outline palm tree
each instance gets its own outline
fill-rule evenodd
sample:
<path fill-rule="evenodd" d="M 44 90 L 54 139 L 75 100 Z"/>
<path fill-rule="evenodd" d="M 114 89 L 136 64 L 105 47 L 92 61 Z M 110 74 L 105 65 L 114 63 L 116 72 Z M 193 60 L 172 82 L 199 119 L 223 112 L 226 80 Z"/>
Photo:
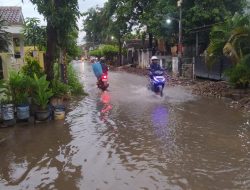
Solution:
<path fill-rule="evenodd" d="M 237 64 L 248 54 L 250 54 L 250 21 L 249 16 L 244 16 L 237 14 L 235 14 L 232 18 L 223 23 L 224 24 L 214 26 L 210 34 L 210 43 L 207 49 L 208 57 L 208 62 L 213 63 L 217 57 L 224 55 L 230 58 L 232 62 L 232 63 Z"/>
<path fill-rule="evenodd" d="M 250 40 L 250 21 L 249 16 L 243 16 L 236 14 L 236 15 L 221 25 L 214 26 L 210 34 L 210 43 L 207 50 L 208 55 L 208 63 L 213 64 L 218 57 L 224 55 L 228 57 L 234 65 L 234 66 L 229 69 L 225 72 L 228 77 L 229 75 L 229 81 L 236 87 L 242 88 L 246 88 L 250 83 Z"/>
<path fill-rule="evenodd" d="M 6 20 L 1 19 L 1 16 L 0 18 L 0 52 L 7 51 L 8 51 L 8 48 L 10 40 L 8 33 L 4 30 L 5 26 L 4 27 L 5 21 Z"/>

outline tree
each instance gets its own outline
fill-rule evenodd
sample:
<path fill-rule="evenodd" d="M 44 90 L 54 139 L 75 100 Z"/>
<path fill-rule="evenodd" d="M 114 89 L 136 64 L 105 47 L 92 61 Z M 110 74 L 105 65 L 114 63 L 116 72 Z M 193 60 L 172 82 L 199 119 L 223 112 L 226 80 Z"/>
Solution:
<path fill-rule="evenodd" d="M 45 71 L 47 75 L 48 80 L 53 80 L 53 65 L 56 57 L 59 57 L 58 51 L 58 47 L 65 49 L 65 43 L 64 42 L 69 40 L 68 35 L 71 31 L 77 28 L 76 22 L 80 14 L 78 8 L 78 4 L 77 0 L 69 0 L 71 1 L 65 0 L 29 0 L 38 7 L 38 12 L 44 16 L 47 22 L 47 28 L 46 26 L 47 36 L 47 44 L 45 62 Z"/>
<path fill-rule="evenodd" d="M 213 63 L 213 58 L 219 57 L 220 56 L 225 55 L 231 59 L 234 64 L 238 64 L 240 62 L 242 58 L 249 54 L 250 54 L 250 20 L 249 16 L 242 16 L 238 14 L 236 14 L 231 18 L 227 20 L 222 24 L 214 26 L 210 34 L 210 42 L 207 51 L 211 62 Z"/>
<path fill-rule="evenodd" d="M 152 48 L 152 42 L 154 37 L 159 38 L 164 38 L 168 41 L 177 41 L 177 35 L 179 31 L 178 22 L 174 22 L 170 26 L 166 24 L 166 19 L 171 16 L 177 20 L 179 19 L 179 11 L 176 0 L 136 0 L 138 1 L 130 0 L 110 0 L 105 3 L 104 8 L 98 8 L 90 10 L 84 24 L 84 29 L 86 32 L 86 38 L 87 42 L 93 41 L 91 42 L 101 43 L 105 42 L 111 34 L 116 37 L 117 41 L 122 41 L 122 38 L 133 30 L 141 31 L 143 27 L 146 28 L 145 33 L 140 36 L 145 37 L 147 32 L 149 40 L 149 48 Z M 231 17 L 237 11 L 242 12 L 245 6 L 246 0 L 237 0 L 233 1 L 227 0 L 183 0 L 182 6 L 183 16 L 182 22 L 183 26 L 183 42 L 191 44 L 195 42 L 194 37 L 189 33 L 192 29 L 206 25 L 212 25 L 216 23 L 223 22 L 227 17 Z M 209 38 L 209 30 L 204 32 L 201 37 L 204 42 L 205 46 L 208 44 Z"/>
<path fill-rule="evenodd" d="M 207 50 L 208 54 L 208 60 L 210 64 L 213 64 L 217 57 L 224 55 L 228 57 L 234 65 L 226 73 L 229 77 L 230 81 L 237 87 L 247 87 L 250 83 L 250 45 L 249 47 L 250 41 L 250 20 L 249 16 L 244 16 L 236 14 L 231 18 L 224 23 L 213 27 L 210 36 L 210 43 Z"/>
<path fill-rule="evenodd" d="M 107 35 L 106 36 L 108 29 L 108 24 L 107 20 L 110 19 L 106 16 L 103 8 L 99 8 L 97 7 L 96 9 L 92 8 L 87 11 L 88 12 L 83 13 L 83 14 L 85 17 L 83 21 L 83 29 L 86 33 L 85 37 L 85 41 L 88 43 L 92 43 L 92 47 L 93 46 L 100 44 L 105 43 Z"/>
<path fill-rule="evenodd" d="M 27 18 L 25 21 L 25 25 L 23 33 L 24 33 L 25 39 L 25 44 L 28 45 L 33 45 L 35 50 L 36 48 L 37 45 L 39 50 L 45 49 L 46 45 L 46 28 L 43 26 L 39 26 L 40 22 L 41 21 L 37 18 Z"/>
<path fill-rule="evenodd" d="M 8 51 L 8 48 L 10 40 L 8 33 L 4 30 L 5 26 L 5 20 L 1 19 L 1 16 L 0 18 L 0 52 L 3 51 Z"/>

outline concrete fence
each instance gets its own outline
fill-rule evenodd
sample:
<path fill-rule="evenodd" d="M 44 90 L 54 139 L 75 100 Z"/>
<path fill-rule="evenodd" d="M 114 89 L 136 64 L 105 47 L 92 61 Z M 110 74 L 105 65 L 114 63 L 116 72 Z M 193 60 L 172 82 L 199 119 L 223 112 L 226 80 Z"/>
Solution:
<path fill-rule="evenodd" d="M 24 62 L 22 58 L 15 58 L 14 59 L 13 54 L 9 53 L 0 53 L 0 78 L 3 79 L 8 79 L 9 75 L 9 72 L 12 70 L 19 71 L 22 66 L 23 66 Z"/>

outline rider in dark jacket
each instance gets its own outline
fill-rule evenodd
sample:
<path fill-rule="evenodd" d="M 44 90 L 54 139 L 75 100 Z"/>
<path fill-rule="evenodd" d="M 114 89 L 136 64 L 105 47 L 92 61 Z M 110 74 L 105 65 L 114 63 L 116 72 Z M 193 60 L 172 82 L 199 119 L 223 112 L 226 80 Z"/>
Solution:
<path fill-rule="evenodd" d="M 153 56 L 151 57 L 150 70 L 150 74 L 149 75 L 152 80 L 153 74 L 155 71 L 162 70 L 162 69 L 159 63 L 159 60 L 157 56 Z"/>

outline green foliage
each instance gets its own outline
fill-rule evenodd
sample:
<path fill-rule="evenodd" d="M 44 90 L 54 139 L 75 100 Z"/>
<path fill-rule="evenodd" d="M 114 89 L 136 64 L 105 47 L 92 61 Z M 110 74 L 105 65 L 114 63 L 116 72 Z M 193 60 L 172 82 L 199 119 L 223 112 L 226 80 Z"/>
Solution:
<path fill-rule="evenodd" d="M 104 56 L 103 52 L 99 49 L 94 49 L 96 50 L 91 50 L 89 53 L 90 56 L 100 57 Z"/>
<path fill-rule="evenodd" d="M 4 51 L 8 51 L 8 47 L 10 43 L 10 38 L 8 34 L 4 29 L 5 29 L 5 24 L 6 26 L 5 20 L 2 19 L 0 14 L 0 52 Z"/>
<path fill-rule="evenodd" d="M 230 58 L 231 60 L 234 64 L 238 64 L 244 56 L 250 53 L 250 46 L 249 48 L 250 40 L 250 25 L 249 16 L 246 15 L 244 16 L 237 14 L 236 13 L 233 17 L 228 19 L 223 23 L 219 25 L 214 26 L 210 34 L 210 41 L 209 45 L 207 49 L 208 57 L 208 61 L 211 65 L 212 64 L 217 60 L 213 58 L 215 58 L 224 55 Z"/>
<path fill-rule="evenodd" d="M 67 65 L 68 83 L 69 84 L 66 84 L 60 81 L 61 79 L 60 68 L 58 63 L 55 63 L 54 66 L 54 79 L 52 82 L 52 90 L 54 94 L 55 97 L 61 97 L 69 93 L 71 93 L 74 95 L 79 95 L 84 94 L 83 87 L 80 82 L 78 76 L 77 78 L 76 72 L 71 64 Z"/>
<path fill-rule="evenodd" d="M 131 32 L 133 26 L 133 30 L 142 31 L 142 28 L 146 28 L 145 32 L 154 36 L 164 38 L 168 40 L 177 41 L 178 27 L 179 9 L 176 4 L 177 0 L 136 0 L 138 1 L 132 0 L 108 0 L 105 4 L 103 8 L 90 9 L 85 15 L 86 17 L 84 21 L 84 31 L 86 32 L 86 36 L 85 40 L 90 43 L 97 45 L 104 43 L 106 43 L 110 36 L 114 36 L 118 41 L 122 41 L 125 35 Z M 214 0 L 184 0 L 182 4 L 182 11 L 183 15 L 182 19 L 183 29 L 183 40 L 192 44 L 195 42 L 195 35 L 188 35 L 191 29 L 224 21 L 226 17 L 231 16 L 236 12 L 242 13 L 245 6 L 246 0 L 236 0 L 232 1 L 226 0 L 222 1 Z M 201 32 L 205 35 L 199 35 L 199 40 L 206 44 L 208 41 L 209 30 Z M 176 18 L 174 22 L 170 25 L 165 24 L 168 16 L 171 17 Z"/>
<path fill-rule="evenodd" d="M 241 61 L 241 62 L 230 69 L 226 71 L 226 75 L 229 76 L 229 81 L 235 86 L 233 87 L 240 88 L 247 88 L 250 83 L 250 54 L 246 56 Z"/>
<path fill-rule="evenodd" d="M 82 53 L 82 50 L 79 46 L 78 48 L 76 41 L 74 45 L 73 43 L 70 47 L 69 45 L 67 49 L 67 54 L 69 59 L 72 60 L 77 57 L 79 57 L 77 58 L 81 57 Z"/>
<path fill-rule="evenodd" d="M 118 46 L 112 45 L 102 45 L 100 46 L 98 47 L 100 48 L 91 51 L 88 53 L 92 56 L 98 57 L 101 58 L 99 57 L 104 57 L 108 60 L 113 60 L 113 58 L 119 54 L 119 50 Z"/>
<path fill-rule="evenodd" d="M 119 52 L 119 48 L 117 46 L 111 45 L 104 45 L 100 47 L 103 54 L 106 58 L 110 60 L 115 56 L 117 56 Z"/>
<path fill-rule="evenodd" d="M 25 39 L 25 44 L 28 45 L 33 45 L 35 48 L 37 45 L 39 50 L 44 50 L 46 46 L 46 40 L 47 42 L 46 35 L 46 27 L 42 26 L 39 26 L 40 22 L 41 21 L 37 18 L 27 18 L 25 21 L 25 26 L 23 32 Z"/>
<path fill-rule="evenodd" d="M 8 81 L 0 80 L 0 103 L 2 104 L 6 104 L 13 103 L 13 101 L 12 92 L 9 84 Z"/>
<path fill-rule="evenodd" d="M 12 71 L 11 73 L 10 71 L 9 84 L 13 98 L 13 102 L 17 105 L 23 104 L 27 104 L 28 102 L 28 98 L 31 94 L 32 90 L 33 81 L 29 76 L 25 75 L 22 73 L 17 73 L 16 71 Z"/>
<path fill-rule="evenodd" d="M 34 90 L 33 99 L 36 104 L 42 109 L 46 109 L 47 106 L 49 102 L 49 98 L 53 96 L 52 88 L 51 90 L 49 86 L 50 85 L 49 81 L 46 80 L 46 75 L 41 76 L 43 77 L 38 77 L 35 73 L 34 75 Z"/>
<path fill-rule="evenodd" d="M 80 82 L 72 65 L 73 64 L 69 64 L 67 68 L 68 78 L 68 83 L 70 91 L 73 95 L 80 95 L 85 94 L 83 88 L 82 84 Z"/>
<path fill-rule="evenodd" d="M 32 78 L 34 77 L 34 73 L 35 74 L 39 77 L 40 77 L 45 74 L 44 73 L 37 60 L 32 57 L 29 56 L 25 58 L 25 65 L 21 68 L 21 72 L 25 75 L 26 75 Z"/>
<path fill-rule="evenodd" d="M 69 86 L 67 84 L 60 82 L 62 81 L 56 80 L 54 79 L 52 82 L 52 88 L 53 96 L 56 97 L 62 97 L 66 95 L 67 93 L 68 95 L 69 90 Z"/>
<path fill-rule="evenodd" d="M 46 29 L 47 33 L 46 62 L 46 73 L 49 80 L 53 80 L 53 65 L 56 58 L 59 58 L 58 52 L 59 49 L 63 50 L 68 50 L 67 47 L 72 47 L 68 44 L 72 42 L 72 37 L 71 33 L 78 30 L 77 23 L 77 19 L 79 18 L 80 14 L 77 0 L 64 1 L 60 0 L 46 1 L 48 0 L 29 0 L 36 6 L 39 13 L 43 15 L 47 22 L 47 26 Z M 75 43 L 77 37 L 73 36 L 75 38 L 74 41 Z"/>

